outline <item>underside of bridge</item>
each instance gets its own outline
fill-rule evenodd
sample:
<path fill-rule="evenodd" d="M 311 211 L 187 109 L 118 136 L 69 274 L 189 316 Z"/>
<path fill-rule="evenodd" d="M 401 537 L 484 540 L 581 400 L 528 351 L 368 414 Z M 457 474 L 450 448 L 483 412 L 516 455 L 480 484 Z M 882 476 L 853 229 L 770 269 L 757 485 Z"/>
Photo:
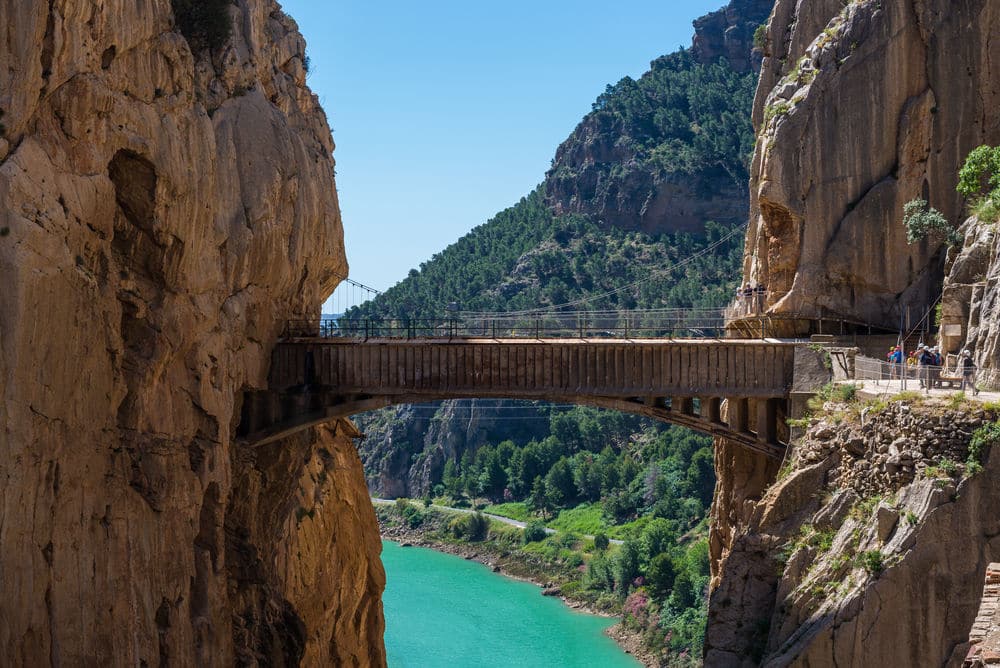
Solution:
<path fill-rule="evenodd" d="M 730 440 L 752 450 L 780 459 L 788 438 L 787 417 L 796 346 L 775 340 L 637 340 L 633 341 L 557 340 L 426 340 L 337 341 L 306 339 L 280 343 L 274 352 L 268 390 L 252 392 L 245 396 L 238 435 L 251 445 L 267 443 L 330 420 L 388 406 L 449 399 L 500 398 L 581 404 L 641 415 Z"/>

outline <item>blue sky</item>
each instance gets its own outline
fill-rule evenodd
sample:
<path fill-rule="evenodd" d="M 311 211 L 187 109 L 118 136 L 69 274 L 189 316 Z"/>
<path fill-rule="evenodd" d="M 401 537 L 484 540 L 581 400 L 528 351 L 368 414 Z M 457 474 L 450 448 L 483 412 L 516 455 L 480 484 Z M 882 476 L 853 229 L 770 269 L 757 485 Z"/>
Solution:
<path fill-rule="evenodd" d="M 283 0 L 283 8 L 296 19 L 307 41 L 311 65 L 309 84 L 318 93 L 329 118 L 336 144 L 337 175 L 351 278 L 379 289 L 390 287 L 425 260 L 524 195 L 541 182 L 558 145 L 567 137 L 605 87 L 626 75 L 639 77 L 653 58 L 690 44 L 693 19 L 724 5 L 726 0 L 628 0 L 618 3 L 577 0 L 432 1 Z"/>

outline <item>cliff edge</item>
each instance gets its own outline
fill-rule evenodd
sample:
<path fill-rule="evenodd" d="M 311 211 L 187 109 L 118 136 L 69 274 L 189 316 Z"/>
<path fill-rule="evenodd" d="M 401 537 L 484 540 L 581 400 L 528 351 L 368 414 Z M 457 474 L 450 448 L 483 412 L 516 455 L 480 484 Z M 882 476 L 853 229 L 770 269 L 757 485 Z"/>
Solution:
<path fill-rule="evenodd" d="M 286 319 L 313 314 L 347 270 L 333 170 L 331 133 L 317 99 L 305 85 L 304 40 L 275 1 L 82 3 L 56 0 L 44 3 L 0 2 L 0 21 L 8 28 L 0 44 L 0 60 L 13 65 L 0 71 L 0 202 L 0 394 L 0 477 L 4 482 L 0 503 L 0 653 L 13 665 L 182 665 L 384 663 L 380 594 L 383 584 L 377 527 L 347 422 L 266 448 L 251 450 L 233 441 L 243 391 L 265 386 L 270 351 Z M 214 46 L 190 15 L 191 7 L 217 7 L 232 21 L 231 35 Z"/>

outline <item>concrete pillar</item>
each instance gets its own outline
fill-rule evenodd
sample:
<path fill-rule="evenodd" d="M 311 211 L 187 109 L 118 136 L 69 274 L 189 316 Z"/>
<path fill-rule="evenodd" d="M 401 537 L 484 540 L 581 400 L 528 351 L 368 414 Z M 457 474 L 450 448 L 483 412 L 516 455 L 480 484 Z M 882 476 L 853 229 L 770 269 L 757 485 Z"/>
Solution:
<path fill-rule="evenodd" d="M 748 417 L 749 407 L 747 398 L 727 398 L 727 414 L 728 424 L 731 430 L 740 433 L 746 433 L 749 431 L 748 426 Z"/>
<path fill-rule="evenodd" d="M 717 424 L 721 424 L 721 399 L 717 397 L 703 397 L 700 402 L 701 408 L 701 418 L 711 423 Z"/>
<path fill-rule="evenodd" d="M 772 444 L 777 442 L 777 400 L 773 399 L 761 399 L 757 401 L 757 436 L 758 440 L 764 443 Z"/>

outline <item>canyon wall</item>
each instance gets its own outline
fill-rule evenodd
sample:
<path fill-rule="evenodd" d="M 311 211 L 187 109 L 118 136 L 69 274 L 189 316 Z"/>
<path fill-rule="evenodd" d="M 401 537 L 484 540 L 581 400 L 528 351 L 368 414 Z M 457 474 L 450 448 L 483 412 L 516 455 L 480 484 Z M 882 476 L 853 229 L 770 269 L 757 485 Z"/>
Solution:
<path fill-rule="evenodd" d="M 383 583 L 376 524 L 347 422 L 253 451 L 233 440 L 243 391 L 265 386 L 270 351 L 286 319 L 316 314 L 323 299 L 347 271 L 332 162 L 333 143 L 324 113 L 305 82 L 304 40 L 274 0 L 239 0 L 221 5 L 232 18 L 232 36 L 214 50 L 179 33 L 169 0 L 27 3 L 0 1 L 0 61 L 13 65 L 0 71 L 0 285 L 0 477 L 4 482 L 0 503 L 0 652 L 11 665 L 163 665 L 383 663 L 380 593 Z"/>
<path fill-rule="evenodd" d="M 842 319 L 894 329 L 908 312 L 914 325 L 939 296 L 943 278 L 944 251 L 940 243 L 927 240 L 908 246 L 902 221 L 903 204 L 922 197 L 956 225 L 964 218 L 964 201 L 956 192 L 957 172 L 969 151 L 982 143 L 1000 144 L 1000 118 L 993 112 L 1000 103 L 1000 42 L 991 38 L 1000 28 L 1000 6 L 990 1 L 913 0 L 904 2 L 819 0 L 812 2 L 777 0 L 768 26 L 764 60 L 753 114 L 759 137 L 751 168 L 751 203 L 744 272 L 745 280 L 768 286 L 767 310 L 775 319 L 790 318 L 785 334 L 814 332 L 819 318 Z"/>

